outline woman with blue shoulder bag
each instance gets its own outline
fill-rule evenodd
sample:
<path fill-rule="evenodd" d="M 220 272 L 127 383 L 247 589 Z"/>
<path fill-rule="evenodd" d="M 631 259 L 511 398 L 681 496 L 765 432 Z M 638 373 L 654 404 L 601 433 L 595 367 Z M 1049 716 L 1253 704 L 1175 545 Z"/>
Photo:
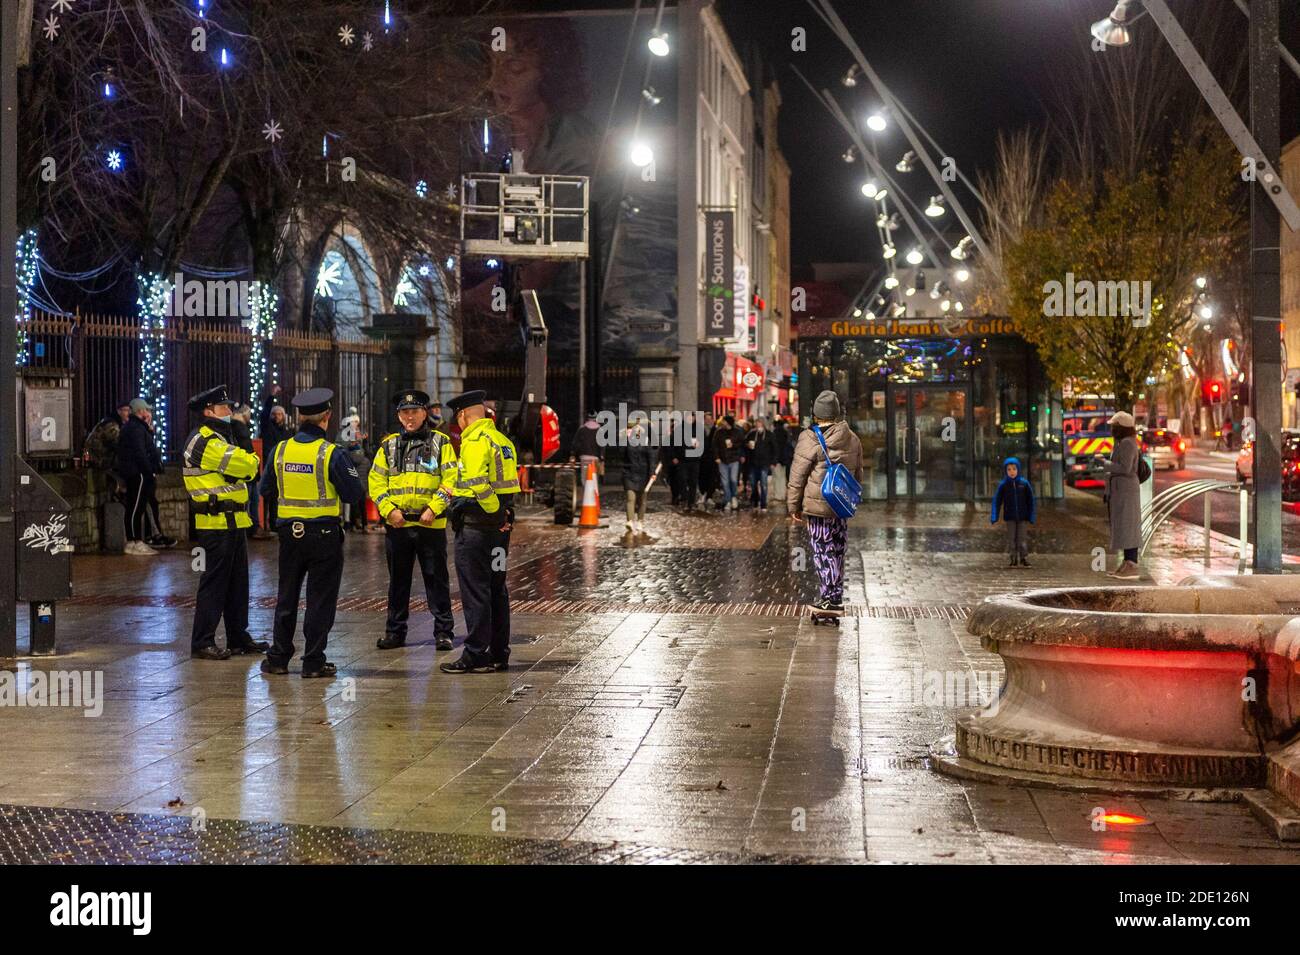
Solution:
<path fill-rule="evenodd" d="M 839 615 L 843 614 L 843 584 L 848 521 L 860 500 L 863 453 L 860 441 L 843 419 L 840 401 L 835 392 L 826 389 L 814 401 L 812 426 L 802 432 L 794 449 L 787 486 L 787 507 L 793 521 L 806 523 L 819 582 L 819 596 L 812 606 L 816 614 Z"/>

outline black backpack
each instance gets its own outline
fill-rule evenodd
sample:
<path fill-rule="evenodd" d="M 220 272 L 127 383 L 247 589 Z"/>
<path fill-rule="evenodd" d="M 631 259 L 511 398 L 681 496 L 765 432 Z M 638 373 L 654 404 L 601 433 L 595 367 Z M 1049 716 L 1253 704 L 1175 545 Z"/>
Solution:
<path fill-rule="evenodd" d="M 1152 475 L 1152 470 L 1145 457 L 1140 455 L 1137 466 L 1137 477 L 1140 484 L 1144 483 L 1150 479 Z"/>

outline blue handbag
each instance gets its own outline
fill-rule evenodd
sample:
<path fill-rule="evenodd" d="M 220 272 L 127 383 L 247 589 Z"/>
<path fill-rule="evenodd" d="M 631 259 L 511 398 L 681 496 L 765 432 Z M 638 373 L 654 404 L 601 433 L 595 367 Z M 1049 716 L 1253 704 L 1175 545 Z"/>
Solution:
<path fill-rule="evenodd" d="M 853 517 L 862 497 L 861 486 L 846 466 L 832 462 L 820 427 L 814 424 L 812 428 L 825 456 L 827 468 L 820 490 L 823 498 L 838 517 L 845 519 Z"/>

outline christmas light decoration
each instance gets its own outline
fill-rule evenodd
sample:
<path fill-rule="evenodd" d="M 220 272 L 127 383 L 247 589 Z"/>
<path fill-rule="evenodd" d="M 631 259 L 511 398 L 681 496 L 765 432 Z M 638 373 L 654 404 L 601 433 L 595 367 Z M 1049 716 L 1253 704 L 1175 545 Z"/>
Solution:
<path fill-rule="evenodd" d="M 122 152 L 116 149 L 112 149 L 107 152 L 105 159 L 106 166 L 112 171 L 116 172 L 120 171 L 124 165 L 124 158 Z"/>
<path fill-rule="evenodd" d="M 268 369 L 266 346 L 274 337 L 279 297 L 273 288 L 260 282 L 254 282 L 250 291 L 250 301 L 251 315 L 249 321 L 252 343 L 249 361 L 249 401 L 250 405 L 262 395 L 267 385 Z M 255 417 L 253 421 L 253 434 L 257 437 L 260 427 L 259 418 Z"/>
<path fill-rule="evenodd" d="M 417 182 L 415 188 L 416 196 L 422 199 L 426 197 L 428 190 L 428 183 L 422 179 Z"/>
<path fill-rule="evenodd" d="M 317 276 L 315 291 L 317 297 L 333 297 L 333 287 L 340 282 L 343 262 L 338 253 L 331 251 L 323 260 Z"/>
<path fill-rule="evenodd" d="M 16 248 L 16 270 L 18 311 L 14 317 L 18 325 L 16 340 L 15 362 L 17 366 L 27 365 L 28 359 L 26 324 L 31 319 L 31 292 L 38 277 L 39 259 L 36 229 L 28 228 L 18 238 Z"/>
<path fill-rule="evenodd" d="M 167 448 L 167 416 L 165 334 L 167 317 L 173 292 L 173 285 L 166 277 L 156 273 L 138 276 L 139 296 L 136 302 L 140 312 L 141 365 L 139 395 L 153 407 L 154 440 L 157 447 L 165 453 Z"/>
<path fill-rule="evenodd" d="M 407 307 L 416 295 L 417 291 L 408 266 L 403 273 L 395 289 L 393 299 L 394 307 Z"/>

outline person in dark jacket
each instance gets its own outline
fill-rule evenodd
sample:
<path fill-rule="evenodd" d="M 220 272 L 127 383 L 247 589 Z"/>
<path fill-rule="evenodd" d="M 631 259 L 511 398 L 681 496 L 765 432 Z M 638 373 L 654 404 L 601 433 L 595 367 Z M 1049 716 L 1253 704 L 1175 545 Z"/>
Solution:
<path fill-rule="evenodd" d="M 712 443 L 712 447 L 717 463 L 722 493 L 722 499 L 717 509 L 739 509 L 737 491 L 740 461 L 743 453 L 743 434 L 735 426 L 735 417 L 728 413 L 716 428 Z"/>
<path fill-rule="evenodd" d="M 596 412 L 588 412 L 584 423 L 575 434 L 570 452 L 570 460 L 577 459 L 583 466 L 583 474 L 585 477 L 586 465 L 594 460 L 598 465 L 598 471 L 603 462 L 604 452 L 598 441 L 599 425 Z"/>
<path fill-rule="evenodd" d="M 1021 465 L 1017 457 L 1008 457 L 1004 462 L 1004 477 L 998 486 L 993 497 L 991 523 L 996 524 L 1001 517 L 1007 528 L 1011 567 L 1020 566 L 1028 567 L 1028 525 L 1035 524 L 1036 512 L 1036 501 L 1031 485 L 1020 473 Z"/>
<path fill-rule="evenodd" d="M 260 436 L 262 443 L 263 462 L 273 460 L 275 447 L 283 441 L 292 439 L 294 432 L 289 425 L 285 408 L 279 403 L 278 386 L 276 386 L 276 394 L 268 394 L 264 401 L 264 407 L 260 428 Z M 277 525 L 277 490 L 274 483 L 267 489 L 263 488 L 262 495 L 266 530 L 272 533 Z"/>
<path fill-rule="evenodd" d="M 116 457 L 118 472 L 126 483 L 127 532 L 128 540 L 125 552 L 137 556 L 148 556 L 156 553 L 154 547 L 172 546 L 175 541 L 162 535 L 156 495 L 156 476 L 164 471 L 161 453 L 155 443 L 152 425 L 152 407 L 142 398 L 135 398 L 129 404 L 130 416 L 121 429 Z"/>
<path fill-rule="evenodd" d="M 643 419 L 637 417 L 629 421 L 626 437 L 625 458 L 622 481 L 626 494 L 627 530 L 636 533 L 644 533 L 643 523 L 646 505 L 647 489 L 656 465 L 656 451 L 651 447 L 649 434 Z"/>
<path fill-rule="evenodd" d="M 700 465 L 704 443 L 703 430 L 699 423 L 699 415 L 691 411 L 674 441 L 674 453 L 679 454 L 678 471 L 681 488 L 680 498 L 687 511 L 694 511 L 700 488 Z"/>
<path fill-rule="evenodd" d="M 705 412 L 703 416 L 703 432 L 702 447 L 699 459 L 699 489 L 702 502 L 708 502 L 718 485 L 719 475 L 712 444 L 716 428 L 713 414 Z"/>
<path fill-rule="evenodd" d="M 754 427 L 746 437 L 746 466 L 750 487 L 750 503 L 762 512 L 766 512 L 768 493 L 767 483 L 770 469 L 775 460 L 775 446 L 772 433 L 767 430 L 764 418 L 756 417 L 754 421 Z"/>
<path fill-rule="evenodd" d="M 680 424 L 668 424 L 666 433 L 660 434 L 659 462 L 665 482 L 670 489 L 672 506 L 676 507 L 683 502 L 681 464 L 684 454 L 683 438 Z"/>

